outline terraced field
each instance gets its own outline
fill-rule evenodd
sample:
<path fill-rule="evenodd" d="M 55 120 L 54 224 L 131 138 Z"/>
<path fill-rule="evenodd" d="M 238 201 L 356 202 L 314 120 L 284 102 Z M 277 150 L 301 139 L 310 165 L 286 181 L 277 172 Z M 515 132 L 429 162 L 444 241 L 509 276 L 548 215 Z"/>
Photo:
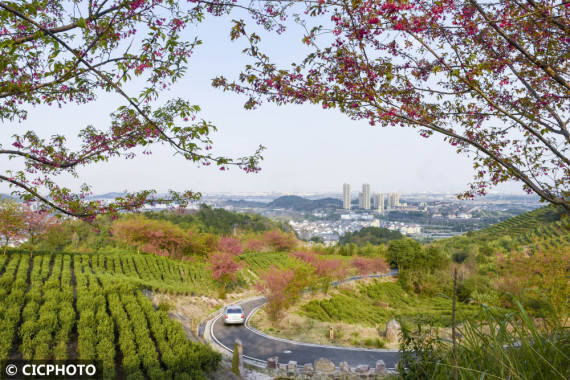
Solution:
<path fill-rule="evenodd" d="M 329 298 L 309 301 L 301 307 L 301 313 L 308 317 L 321 321 L 330 322 L 340 322 L 370 326 L 375 326 L 379 324 L 384 324 L 396 316 L 400 322 L 405 324 L 409 327 L 426 324 L 443 327 L 451 325 L 451 299 L 442 297 L 423 297 L 405 292 L 398 283 L 376 281 L 371 284 L 359 286 L 358 290 L 341 290 Z M 478 306 L 458 304 L 457 318 L 460 321 L 475 315 L 481 310 Z"/>
<path fill-rule="evenodd" d="M 263 271 L 271 266 L 288 267 L 293 265 L 297 261 L 286 252 L 277 252 L 273 253 L 255 252 L 241 254 L 238 258 L 246 263 L 249 268 L 253 271 L 257 273 Z"/>
<path fill-rule="evenodd" d="M 570 250 L 570 217 L 564 215 L 563 209 L 552 206 L 547 206 L 512 218 L 484 229 L 448 239 L 437 241 L 436 245 L 444 247 L 449 252 L 453 252 L 454 248 L 460 248 L 467 243 L 483 246 L 487 244 L 493 244 L 502 245 L 501 241 L 509 238 L 513 246 L 507 249 L 523 250 L 529 253 L 538 252 L 562 252 Z"/>
<path fill-rule="evenodd" d="M 524 241 L 524 236 L 534 232 L 536 230 L 552 223 L 560 223 L 568 227 L 568 220 L 561 220 L 564 209 L 551 206 L 547 206 L 536 210 L 519 215 L 479 231 L 473 232 L 472 238 L 480 240 L 491 240 L 506 235 Z"/>
<path fill-rule="evenodd" d="M 140 291 L 143 287 L 165 291 L 189 294 L 210 292 L 212 281 L 202 264 L 175 261 L 160 257 L 140 254 L 103 254 L 91 255 L 69 254 L 37 254 L 33 256 L 19 251 L 0 257 L 0 361 L 8 359 L 75 359 L 98 360 L 102 363 L 104 378 L 161 379 L 205 378 L 205 372 L 213 370 L 220 360 L 219 355 L 203 345 L 189 341 L 182 326 L 169 318 L 166 311 L 154 308 L 150 300 Z"/>

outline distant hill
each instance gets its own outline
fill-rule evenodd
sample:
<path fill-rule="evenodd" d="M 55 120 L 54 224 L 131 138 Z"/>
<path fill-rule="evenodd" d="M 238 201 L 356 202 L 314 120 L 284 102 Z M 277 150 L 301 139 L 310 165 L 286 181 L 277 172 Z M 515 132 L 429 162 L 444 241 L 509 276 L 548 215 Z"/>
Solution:
<path fill-rule="evenodd" d="M 279 208 L 290 209 L 298 211 L 313 211 L 317 209 L 328 208 L 342 208 L 342 201 L 338 199 L 332 198 L 325 198 L 313 200 L 297 196 L 283 196 L 278 198 L 267 204 L 266 208 Z"/>
<path fill-rule="evenodd" d="M 186 229 L 194 228 L 200 231 L 223 235 L 228 235 L 232 234 L 235 228 L 245 232 L 261 232 L 282 227 L 279 223 L 257 214 L 251 214 L 234 212 L 219 208 L 213 208 L 202 203 L 199 210 L 188 213 L 182 214 L 168 210 L 157 212 L 151 212 L 145 213 L 145 217 L 152 219 L 167 220 Z"/>
<path fill-rule="evenodd" d="M 263 207 L 267 206 L 267 202 L 260 202 L 244 200 L 228 200 L 224 202 L 226 206 L 241 207 Z"/>

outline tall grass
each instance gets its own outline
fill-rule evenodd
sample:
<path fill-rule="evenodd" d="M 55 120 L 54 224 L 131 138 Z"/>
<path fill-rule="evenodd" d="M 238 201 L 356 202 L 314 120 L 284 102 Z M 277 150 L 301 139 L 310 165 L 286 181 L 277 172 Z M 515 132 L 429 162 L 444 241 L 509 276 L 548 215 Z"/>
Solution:
<path fill-rule="evenodd" d="M 558 320 L 547 321 L 543 320 L 537 321 L 530 318 L 522 306 L 518 302 L 518 310 L 508 314 L 496 313 L 487 308 L 483 308 L 479 319 L 466 322 L 458 328 L 459 333 L 457 367 L 459 379 L 570 379 L 570 335 L 565 323 Z M 413 334 L 405 331 L 402 346 L 403 358 L 399 365 L 401 377 L 407 379 L 453 379 L 454 361 L 451 342 L 425 331 Z"/>

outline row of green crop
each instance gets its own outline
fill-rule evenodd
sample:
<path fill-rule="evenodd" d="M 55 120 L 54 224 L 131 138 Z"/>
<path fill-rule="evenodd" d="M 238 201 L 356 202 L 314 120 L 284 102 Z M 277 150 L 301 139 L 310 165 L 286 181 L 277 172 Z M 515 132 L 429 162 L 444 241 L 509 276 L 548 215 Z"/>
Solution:
<path fill-rule="evenodd" d="M 98 275 L 124 276 L 135 283 L 151 289 L 186 294 L 209 294 L 215 288 L 211 273 L 205 263 L 187 262 L 178 262 L 171 259 L 151 255 L 126 252 L 122 254 L 97 254 L 89 255 L 91 265 Z"/>
<path fill-rule="evenodd" d="M 369 285 L 362 286 L 359 290 L 345 290 L 326 299 L 311 301 L 301 306 L 301 313 L 311 318 L 328 322 L 340 322 L 369 325 L 370 326 L 387 323 L 390 319 L 395 318 L 409 327 L 426 324 L 437 326 L 448 326 L 451 321 L 451 300 L 441 297 L 424 297 L 406 293 L 399 284 L 386 282 L 375 282 Z M 458 308 L 458 321 L 474 316 L 478 311 L 477 307 L 461 304 Z"/>
<path fill-rule="evenodd" d="M 2 301 L 0 304 L 0 360 L 7 359 L 16 337 L 17 329 L 21 316 L 21 311 L 25 301 L 25 294 L 27 287 L 29 260 L 27 256 L 18 255 L 14 255 L 5 266 L 5 270 L 0 279 L 0 298 Z"/>
<path fill-rule="evenodd" d="M 268 253 L 252 252 L 250 253 L 246 253 L 239 256 L 239 259 L 245 262 L 252 271 L 257 272 L 263 271 L 271 266 L 287 267 L 292 265 L 296 261 L 287 254 L 288 253 L 282 252 Z"/>
<path fill-rule="evenodd" d="M 540 227 L 531 232 L 527 232 L 519 238 L 519 241 L 524 244 L 525 243 L 534 243 L 538 241 L 545 240 L 557 240 L 563 243 L 570 243 L 570 221 L 566 220 L 562 220 L 557 222 L 548 224 Z"/>
<path fill-rule="evenodd" d="M 68 358 L 68 345 L 71 332 L 75 324 L 75 311 L 73 305 L 74 298 L 71 274 L 71 257 L 58 255 L 54 258 L 51 273 L 47 279 L 51 260 L 51 256 L 35 256 L 30 278 L 30 288 L 26 296 L 26 304 L 22 313 L 22 323 L 19 330 L 21 341 L 20 351 L 24 359 L 44 360 L 49 359 L 63 360 Z"/>
<path fill-rule="evenodd" d="M 218 363 L 220 359 L 218 355 L 205 346 L 194 343 L 188 340 L 181 325 L 169 319 L 166 313 L 155 310 L 149 300 L 144 297 L 140 291 L 132 287 L 128 283 L 112 282 L 105 276 L 100 278 L 106 292 L 112 317 L 117 327 L 119 345 L 123 359 L 122 365 L 124 374 L 129 378 L 155 378 L 160 379 L 177 378 L 204 378 L 203 370 L 212 370 Z"/>
<path fill-rule="evenodd" d="M 76 255 L 74 258 L 74 271 L 76 280 L 77 308 L 79 315 L 79 320 L 77 325 L 78 339 L 78 351 L 80 359 L 89 360 L 99 360 L 103 367 L 103 378 L 115 378 L 115 327 L 112 320 L 107 312 L 107 302 L 102 288 L 97 278 L 92 272 L 89 262 L 88 256 L 80 256 Z"/>
<path fill-rule="evenodd" d="M 70 357 L 88 360 L 96 360 L 103 365 L 103 378 L 114 378 L 118 376 L 135 379 L 205 378 L 204 372 L 214 369 L 220 361 L 220 355 L 203 345 L 192 342 L 188 339 L 182 326 L 169 318 L 166 312 L 154 309 L 152 303 L 141 292 L 138 283 L 131 281 L 130 276 L 145 269 L 151 277 L 151 271 L 163 271 L 169 276 L 184 276 L 185 272 L 172 263 L 149 260 L 148 264 L 145 256 L 106 257 L 101 261 L 97 255 L 66 254 L 62 255 L 39 254 L 32 257 L 24 254 L 14 253 L 1 260 L 0 291 L 0 361 L 15 353 L 25 359 L 65 359 Z M 106 269 L 111 265 L 115 268 L 115 264 L 121 267 L 122 274 L 115 274 Z M 77 345 L 70 343 L 71 332 L 75 327 L 77 334 Z M 197 268 L 188 262 L 183 269 L 193 271 Z M 117 356 L 121 359 L 119 368 L 116 368 Z M 75 296 L 73 285 L 75 276 Z M 201 275 L 196 273 L 194 279 Z"/>
<path fill-rule="evenodd" d="M 554 206 L 549 206 L 519 215 L 479 231 L 474 232 L 473 235 L 475 238 L 490 239 L 498 238 L 504 235 L 508 235 L 512 237 L 517 237 L 526 233 L 531 232 L 543 225 L 560 220 L 562 209 Z"/>

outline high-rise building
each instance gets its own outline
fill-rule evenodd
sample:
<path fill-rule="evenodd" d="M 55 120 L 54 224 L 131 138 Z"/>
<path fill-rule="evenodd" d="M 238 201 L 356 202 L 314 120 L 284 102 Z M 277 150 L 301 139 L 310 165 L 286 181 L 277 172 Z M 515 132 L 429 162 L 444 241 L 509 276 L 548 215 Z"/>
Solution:
<path fill-rule="evenodd" d="M 363 194 L 361 191 L 358 196 L 359 202 L 359 208 L 362 209 L 364 208 L 364 199 Z"/>
<path fill-rule="evenodd" d="M 399 193 L 398 193 L 392 192 L 394 193 L 388 193 L 388 205 L 387 209 L 393 209 L 396 207 L 400 206 L 399 195 Z"/>
<path fill-rule="evenodd" d="M 388 193 L 387 196 L 387 209 L 390 210 L 395 208 L 395 194 L 393 193 Z"/>
<path fill-rule="evenodd" d="M 363 184 L 362 189 L 363 199 L 363 203 L 362 208 L 368 210 L 371 208 L 371 201 L 370 203 L 371 198 L 370 189 L 370 185 L 368 184 Z"/>
<path fill-rule="evenodd" d="M 351 208 L 351 199 L 350 188 L 350 184 L 345 183 L 344 185 L 343 183 L 343 208 L 346 210 L 350 210 Z"/>
<path fill-rule="evenodd" d="M 385 211 L 384 210 L 384 194 L 382 193 L 374 193 L 373 198 L 373 208 L 378 211 L 381 212 Z"/>

